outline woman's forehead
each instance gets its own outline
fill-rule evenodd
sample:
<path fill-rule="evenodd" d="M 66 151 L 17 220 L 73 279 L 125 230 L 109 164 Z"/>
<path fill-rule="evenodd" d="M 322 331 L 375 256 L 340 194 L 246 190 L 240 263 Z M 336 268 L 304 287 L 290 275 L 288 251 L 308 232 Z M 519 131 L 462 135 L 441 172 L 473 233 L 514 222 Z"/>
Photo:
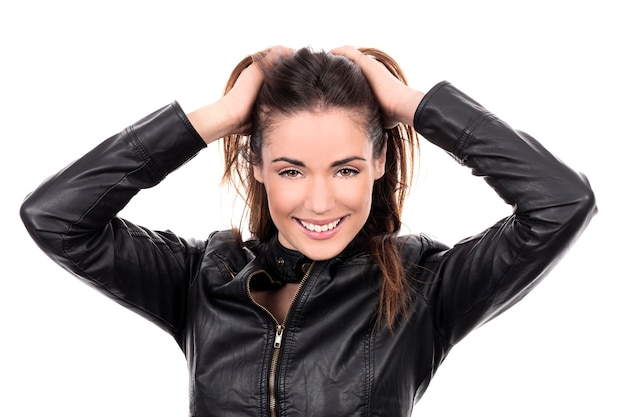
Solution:
<path fill-rule="evenodd" d="M 283 152 L 289 152 L 301 154 L 309 153 L 317 154 L 321 151 L 331 152 L 335 154 L 344 150 L 363 151 L 372 146 L 361 123 L 356 121 L 353 112 L 337 109 L 312 112 L 300 112 L 275 120 L 271 128 L 264 137 L 263 147 L 271 155 Z"/>

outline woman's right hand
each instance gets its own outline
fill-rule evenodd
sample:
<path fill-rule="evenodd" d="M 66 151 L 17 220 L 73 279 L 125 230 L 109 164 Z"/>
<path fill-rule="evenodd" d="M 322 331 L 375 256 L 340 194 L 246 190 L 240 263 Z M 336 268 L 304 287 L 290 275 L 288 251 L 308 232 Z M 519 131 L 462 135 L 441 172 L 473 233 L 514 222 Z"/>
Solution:
<path fill-rule="evenodd" d="M 367 79 L 377 99 L 383 113 L 385 127 L 392 127 L 399 123 L 413 126 L 413 116 L 424 95 L 424 93 L 408 86 L 395 77 L 383 64 L 372 57 L 364 54 L 356 48 L 349 46 L 344 46 L 330 50 L 330 53 L 344 56 L 358 65 Z"/>
<path fill-rule="evenodd" d="M 230 91 L 214 103 L 200 108 L 188 115 L 189 120 L 207 144 L 230 134 L 249 134 L 251 127 L 251 113 L 259 90 L 264 80 L 263 72 L 260 66 L 266 59 L 270 63 L 277 58 L 293 53 L 292 49 L 281 46 L 277 46 L 270 49 L 268 53 L 260 60 L 254 62 L 242 71 Z"/>

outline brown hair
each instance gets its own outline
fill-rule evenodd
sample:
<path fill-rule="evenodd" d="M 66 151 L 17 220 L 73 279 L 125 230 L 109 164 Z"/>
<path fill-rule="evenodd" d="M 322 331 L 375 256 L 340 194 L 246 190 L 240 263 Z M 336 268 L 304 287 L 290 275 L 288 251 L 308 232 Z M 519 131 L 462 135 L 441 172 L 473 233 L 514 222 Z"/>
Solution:
<path fill-rule="evenodd" d="M 401 227 L 401 213 L 413 174 L 413 163 L 418 144 L 417 134 L 411 126 L 401 124 L 389 129 L 383 128 L 382 117 L 378 103 L 365 77 L 357 65 L 344 57 L 324 52 L 315 52 L 308 48 L 301 48 L 293 54 L 279 59 L 268 65 L 257 59 L 265 56 L 267 50 L 245 58 L 234 69 L 225 89 L 225 94 L 230 90 L 243 70 L 254 62 L 260 62 L 265 78 L 256 100 L 252 118 L 252 133 L 248 135 L 231 135 L 224 138 L 223 149 L 225 160 L 224 182 L 233 184 L 239 195 L 245 200 L 250 232 L 254 238 L 264 241 L 268 240 L 278 231 L 271 218 L 264 185 L 254 179 L 253 166 L 260 163 L 264 135 L 278 116 L 284 117 L 301 111 L 324 110 L 336 108 L 349 111 L 361 121 L 373 145 L 374 157 L 379 157 L 387 144 L 385 174 L 374 183 L 371 212 L 362 231 L 369 245 L 368 251 L 381 269 L 382 279 L 378 315 L 378 324 L 385 318 L 390 329 L 397 315 L 406 313 L 410 290 L 398 248 L 397 237 Z M 406 84 L 406 79 L 400 67 L 389 55 L 375 48 L 360 48 L 361 52 L 378 60 L 397 78 Z"/>

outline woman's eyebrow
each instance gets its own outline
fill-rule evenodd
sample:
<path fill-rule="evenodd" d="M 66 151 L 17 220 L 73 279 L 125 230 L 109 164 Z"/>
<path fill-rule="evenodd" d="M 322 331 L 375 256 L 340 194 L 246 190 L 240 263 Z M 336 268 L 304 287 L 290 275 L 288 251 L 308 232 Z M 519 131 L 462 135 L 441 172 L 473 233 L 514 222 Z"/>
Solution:
<path fill-rule="evenodd" d="M 349 163 L 355 160 L 366 161 L 366 159 L 362 157 L 355 156 L 351 156 L 351 157 L 346 158 L 336 161 L 331 164 L 331 167 L 335 167 Z"/>
<path fill-rule="evenodd" d="M 287 162 L 292 165 L 303 167 L 306 165 L 301 161 L 285 157 L 280 157 L 272 160 L 271 163 L 280 162 L 282 161 Z"/>
<path fill-rule="evenodd" d="M 351 156 L 340 160 L 335 161 L 329 166 L 335 167 L 346 164 L 355 160 L 366 161 L 366 159 L 362 157 L 355 156 Z M 280 157 L 272 160 L 271 163 L 280 162 L 287 162 L 290 164 L 301 167 L 305 167 L 304 162 L 297 160 L 285 157 Z"/>

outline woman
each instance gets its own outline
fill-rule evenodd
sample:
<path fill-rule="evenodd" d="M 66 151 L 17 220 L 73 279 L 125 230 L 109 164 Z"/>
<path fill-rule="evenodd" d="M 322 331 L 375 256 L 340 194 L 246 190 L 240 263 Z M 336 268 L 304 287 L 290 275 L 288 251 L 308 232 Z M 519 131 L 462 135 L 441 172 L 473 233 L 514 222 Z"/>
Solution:
<path fill-rule="evenodd" d="M 595 211 L 594 195 L 585 179 L 555 158 L 529 135 L 512 129 L 446 81 L 425 94 L 406 85 L 398 65 L 381 51 L 342 47 L 327 53 L 278 47 L 242 61 L 234 71 L 223 98 L 186 115 L 176 103 L 166 106 L 112 137 L 37 188 L 23 203 L 21 215 L 34 240 L 58 263 L 125 306 L 158 324 L 176 339 L 187 358 L 190 374 L 190 416 L 344 416 L 351 415 L 408 416 L 450 349 L 476 327 L 513 305 L 535 286 L 579 235 Z M 244 242 L 236 231 L 215 232 L 204 241 L 182 239 L 170 233 L 149 231 L 115 216 L 140 189 L 153 186 L 208 144 L 224 136 L 225 178 L 239 183 L 248 204 L 252 239 Z M 416 138 L 413 128 L 484 178 L 515 212 L 485 231 L 450 248 L 423 235 L 397 236 Z"/>

